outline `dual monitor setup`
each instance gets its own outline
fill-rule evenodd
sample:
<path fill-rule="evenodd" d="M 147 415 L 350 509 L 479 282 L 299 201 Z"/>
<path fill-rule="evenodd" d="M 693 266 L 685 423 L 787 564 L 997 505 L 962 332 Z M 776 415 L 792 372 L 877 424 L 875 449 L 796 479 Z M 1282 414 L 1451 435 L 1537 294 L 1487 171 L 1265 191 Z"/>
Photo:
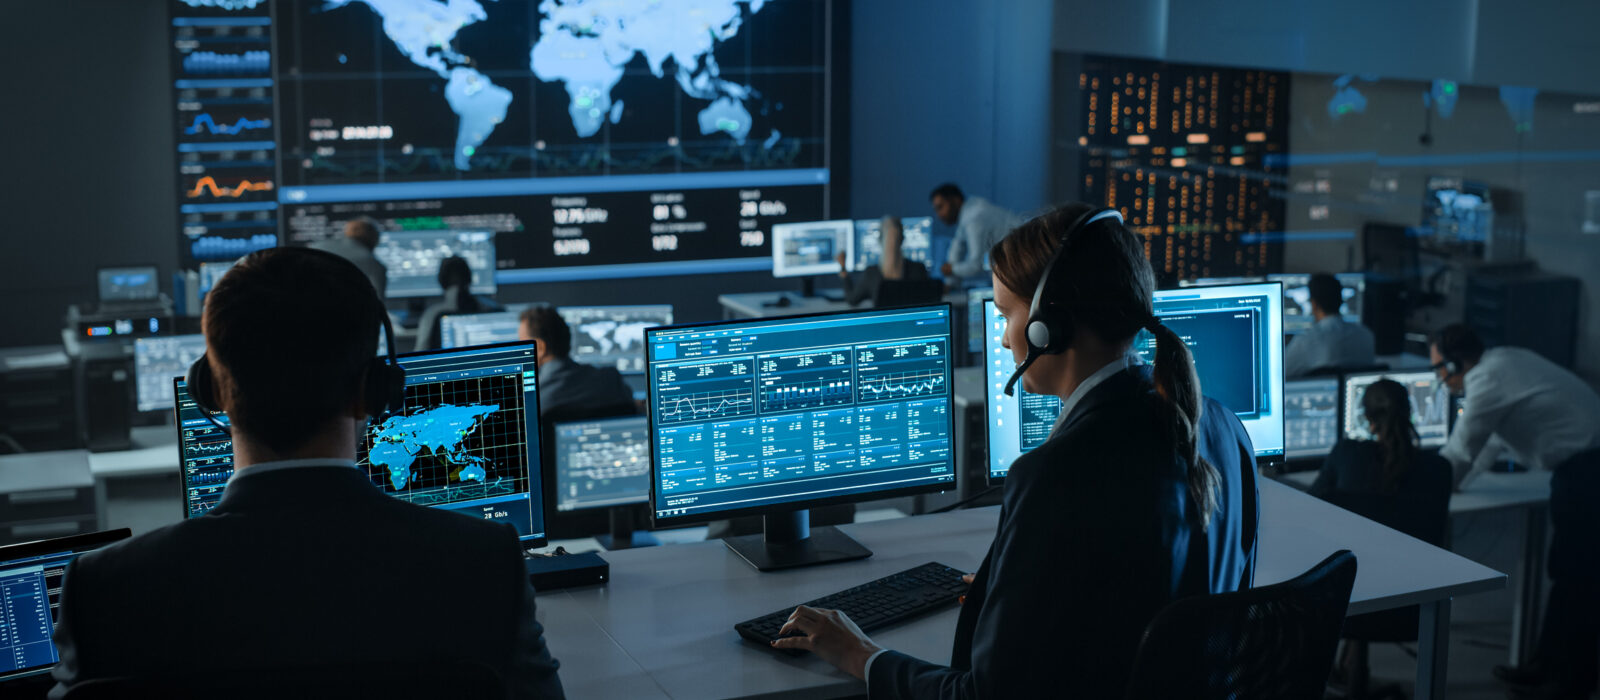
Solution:
<path fill-rule="evenodd" d="M 881 262 L 883 251 L 881 219 L 861 219 L 777 224 L 772 227 L 772 249 L 773 275 L 777 278 L 803 278 L 807 297 L 814 293 L 810 283 L 814 276 L 835 275 L 842 271 L 862 271 Z M 903 231 L 902 252 L 905 259 L 926 265 L 932 274 L 939 266 L 933 261 L 943 259 L 940 243 L 932 234 L 932 217 L 913 217 L 901 219 Z M 837 261 L 840 255 L 844 256 L 844 266 Z"/>
<path fill-rule="evenodd" d="M 644 333 L 649 414 L 560 422 L 543 434 L 538 409 L 538 373 L 533 342 L 511 342 L 410 353 L 397 358 L 407 374 L 404 408 L 369 423 L 356 459 L 376 488 L 411 502 L 513 524 L 529 548 L 547 541 L 547 505 L 555 516 L 576 511 L 647 506 L 657 526 L 670 527 L 745 515 L 767 515 L 766 535 L 729 539 L 729 546 L 762 570 L 868 556 L 869 552 L 832 528 L 809 529 L 806 508 L 946 490 L 955 484 L 952 416 L 952 311 L 940 305 L 649 328 Z M 235 470 L 225 414 L 207 415 L 188 395 L 179 361 L 203 351 L 203 344 L 183 348 L 180 336 L 145 345 L 144 372 L 164 376 L 177 419 L 185 517 L 202 516 L 218 504 Z"/>
<path fill-rule="evenodd" d="M 1413 420 L 1422 448 L 1440 448 L 1446 443 L 1456 413 L 1448 389 L 1429 368 L 1403 371 L 1375 371 L 1293 380 L 1285 383 L 1285 456 L 1290 461 L 1320 459 L 1328 454 L 1341 437 L 1353 440 L 1372 440 L 1361 406 L 1366 387 L 1381 379 L 1391 379 L 1407 388 L 1410 398 Z"/>

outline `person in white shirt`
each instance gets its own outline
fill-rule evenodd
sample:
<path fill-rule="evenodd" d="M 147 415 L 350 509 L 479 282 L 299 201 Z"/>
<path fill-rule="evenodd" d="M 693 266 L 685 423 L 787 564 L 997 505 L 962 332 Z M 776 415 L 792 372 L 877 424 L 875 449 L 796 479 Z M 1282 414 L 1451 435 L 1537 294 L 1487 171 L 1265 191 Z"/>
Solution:
<path fill-rule="evenodd" d="M 1453 392 L 1465 395 L 1463 413 L 1441 453 L 1453 466 L 1459 486 L 1489 462 L 1479 458 L 1494 437 L 1517 462 L 1552 471 L 1550 511 L 1552 524 L 1548 571 L 1552 583 L 1541 637 L 1532 662 L 1524 667 L 1496 667 L 1495 676 L 1520 688 L 1520 697 L 1585 698 L 1595 690 L 1600 661 L 1600 555 L 1600 448 L 1600 396 L 1578 376 L 1530 350 L 1513 347 L 1485 349 L 1477 334 L 1462 323 L 1443 328 L 1434 338 L 1430 352 L 1434 369 Z"/>
<path fill-rule="evenodd" d="M 967 198 L 959 187 L 952 183 L 945 183 L 932 191 L 930 198 L 935 214 L 943 223 L 957 227 L 945 264 L 940 268 L 948 286 L 958 286 L 959 278 L 970 278 L 982 276 L 986 268 L 987 257 L 992 247 L 1023 222 L 1017 215 L 996 205 L 981 197 Z"/>
<path fill-rule="evenodd" d="M 1308 284 L 1313 325 L 1290 342 L 1284 353 L 1284 373 L 1287 378 L 1302 377 L 1319 370 L 1331 370 L 1365 368 L 1376 364 L 1374 334 L 1363 325 L 1346 322 L 1341 314 L 1343 286 L 1334 276 L 1324 273 L 1312 275 Z"/>

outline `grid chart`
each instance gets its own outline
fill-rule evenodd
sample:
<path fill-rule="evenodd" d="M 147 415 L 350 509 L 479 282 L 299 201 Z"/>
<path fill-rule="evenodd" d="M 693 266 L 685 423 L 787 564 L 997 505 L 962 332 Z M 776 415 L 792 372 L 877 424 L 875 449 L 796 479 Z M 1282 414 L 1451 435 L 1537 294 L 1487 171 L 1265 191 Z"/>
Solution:
<path fill-rule="evenodd" d="M 528 492 L 528 474 L 519 466 L 530 463 L 526 432 L 521 429 L 525 410 L 523 378 L 519 373 L 451 380 L 407 386 L 405 396 L 407 410 L 369 428 L 357 461 L 374 483 L 392 496 L 425 506 L 434 506 Z"/>

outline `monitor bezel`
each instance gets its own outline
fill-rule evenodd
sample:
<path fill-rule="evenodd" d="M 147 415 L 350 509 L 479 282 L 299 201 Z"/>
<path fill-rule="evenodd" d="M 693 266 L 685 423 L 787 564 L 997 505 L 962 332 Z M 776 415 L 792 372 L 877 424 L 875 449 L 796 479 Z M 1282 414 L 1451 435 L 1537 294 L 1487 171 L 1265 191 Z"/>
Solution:
<path fill-rule="evenodd" d="M 1347 412 L 1348 383 L 1351 379 L 1368 377 L 1391 378 L 1395 375 L 1428 374 L 1432 376 L 1435 384 L 1443 389 L 1447 399 L 1445 433 L 1442 439 L 1436 439 L 1432 442 L 1418 434 L 1418 448 L 1425 450 L 1437 450 L 1448 444 L 1449 437 L 1454 428 L 1454 415 L 1455 406 L 1454 397 L 1448 386 L 1438 379 L 1437 372 L 1424 367 L 1405 368 L 1345 373 L 1340 375 L 1340 407 L 1339 436 L 1341 440 L 1366 442 L 1349 436 L 1346 420 Z"/>
<path fill-rule="evenodd" d="M 771 229 L 771 239 L 769 243 L 771 247 L 772 276 L 777 279 L 801 278 L 834 275 L 853 269 L 855 262 L 855 227 L 853 219 L 830 219 L 826 220 L 803 222 L 787 222 L 774 224 Z M 844 238 L 846 246 L 845 254 L 846 258 L 844 265 L 840 267 L 835 260 L 831 269 L 805 270 L 794 270 L 780 263 L 783 256 L 778 246 L 780 229 L 786 232 L 790 230 L 820 224 L 827 224 L 837 228 L 842 227 L 845 233 Z"/>
<path fill-rule="evenodd" d="M 144 409 L 139 408 L 138 395 L 140 384 L 139 380 L 140 376 L 138 369 L 138 349 L 140 345 L 154 340 L 175 339 L 193 336 L 201 338 L 203 344 L 205 336 L 201 333 L 190 333 L 186 334 L 177 334 L 142 336 L 134 338 L 134 354 L 132 364 L 134 379 L 134 412 L 140 415 L 149 416 L 164 413 L 167 409 L 165 405 L 156 408 Z M 169 380 L 176 379 L 177 375 L 173 375 Z"/>
<path fill-rule="evenodd" d="M 100 549 L 130 538 L 132 534 L 130 528 L 115 528 L 52 538 L 33 540 L 0 546 L 0 565 L 20 560 L 57 556 L 70 556 L 74 559 L 86 553 Z M 49 672 L 59 662 L 0 672 L 0 688 L 7 687 L 13 682 L 22 682 L 26 679 L 36 678 Z"/>
<path fill-rule="evenodd" d="M 954 356 L 947 351 L 946 359 L 949 378 L 946 397 L 950 404 L 945 416 L 950 437 L 949 480 L 883 490 L 878 490 L 814 499 L 670 516 L 660 516 L 657 509 L 658 474 L 657 447 L 657 427 L 654 422 L 657 397 L 650 351 L 656 333 L 775 321 L 787 321 L 868 314 L 880 312 L 913 312 L 943 309 L 948 322 L 946 334 L 948 348 L 954 348 L 954 310 L 949 302 L 934 303 L 878 309 L 857 309 L 755 318 L 732 319 L 658 327 L 646 330 L 646 368 L 650 379 L 647 386 L 648 404 L 646 408 L 650 433 L 650 464 L 649 499 L 646 505 L 653 529 L 697 524 L 746 516 L 789 513 L 834 505 L 848 504 L 943 492 L 958 489 L 960 460 L 955 440 Z"/>
<path fill-rule="evenodd" d="M 136 264 L 112 265 L 95 268 L 94 287 L 96 291 L 96 302 L 101 305 L 112 304 L 143 304 L 161 300 L 162 295 L 161 270 L 160 266 L 153 262 Z M 152 270 L 156 291 L 153 296 L 143 299 L 114 299 L 108 300 L 103 297 L 100 282 L 101 273 L 114 270 L 124 270 L 143 269 L 146 268 Z"/>
<path fill-rule="evenodd" d="M 648 506 L 652 503 L 648 484 L 653 479 L 653 471 L 648 464 L 646 468 L 646 491 L 643 500 L 601 505 L 586 506 L 562 510 L 559 505 L 559 489 L 563 482 L 560 464 L 560 436 L 563 426 L 615 423 L 627 421 L 643 421 L 647 436 L 652 433 L 649 414 L 645 414 L 565 421 L 553 424 L 551 429 L 552 441 L 551 449 L 553 457 L 552 464 L 548 465 L 551 476 L 550 483 L 552 490 L 552 507 L 557 512 L 563 514 L 579 514 L 597 511 L 607 511 L 618 508 L 632 508 Z"/>

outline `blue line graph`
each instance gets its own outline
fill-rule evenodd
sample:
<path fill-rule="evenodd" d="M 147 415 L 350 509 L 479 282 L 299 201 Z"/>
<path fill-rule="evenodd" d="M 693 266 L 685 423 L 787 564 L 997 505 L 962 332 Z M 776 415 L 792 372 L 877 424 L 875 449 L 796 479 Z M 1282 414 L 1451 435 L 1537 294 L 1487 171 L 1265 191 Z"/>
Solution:
<path fill-rule="evenodd" d="M 881 398 L 903 398 L 936 395 L 942 395 L 945 381 L 945 369 L 934 369 L 876 375 L 870 380 L 863 380 L 860 385 L 860 399 L 864 401 Z"/>
<path fill-rule="evenodd" d="M 237 135 L 243 131 L 255 129 L 270 129 L 271 121 L 268 117 L 256 120 L 241 117 L 231 125 L 219 125 L 209 113 L 201 113 L 196 115 L 191 126 L 187 127 L 184 132 L 187 135 L 197 135 L 203 131 L 215 135 Z"/>

